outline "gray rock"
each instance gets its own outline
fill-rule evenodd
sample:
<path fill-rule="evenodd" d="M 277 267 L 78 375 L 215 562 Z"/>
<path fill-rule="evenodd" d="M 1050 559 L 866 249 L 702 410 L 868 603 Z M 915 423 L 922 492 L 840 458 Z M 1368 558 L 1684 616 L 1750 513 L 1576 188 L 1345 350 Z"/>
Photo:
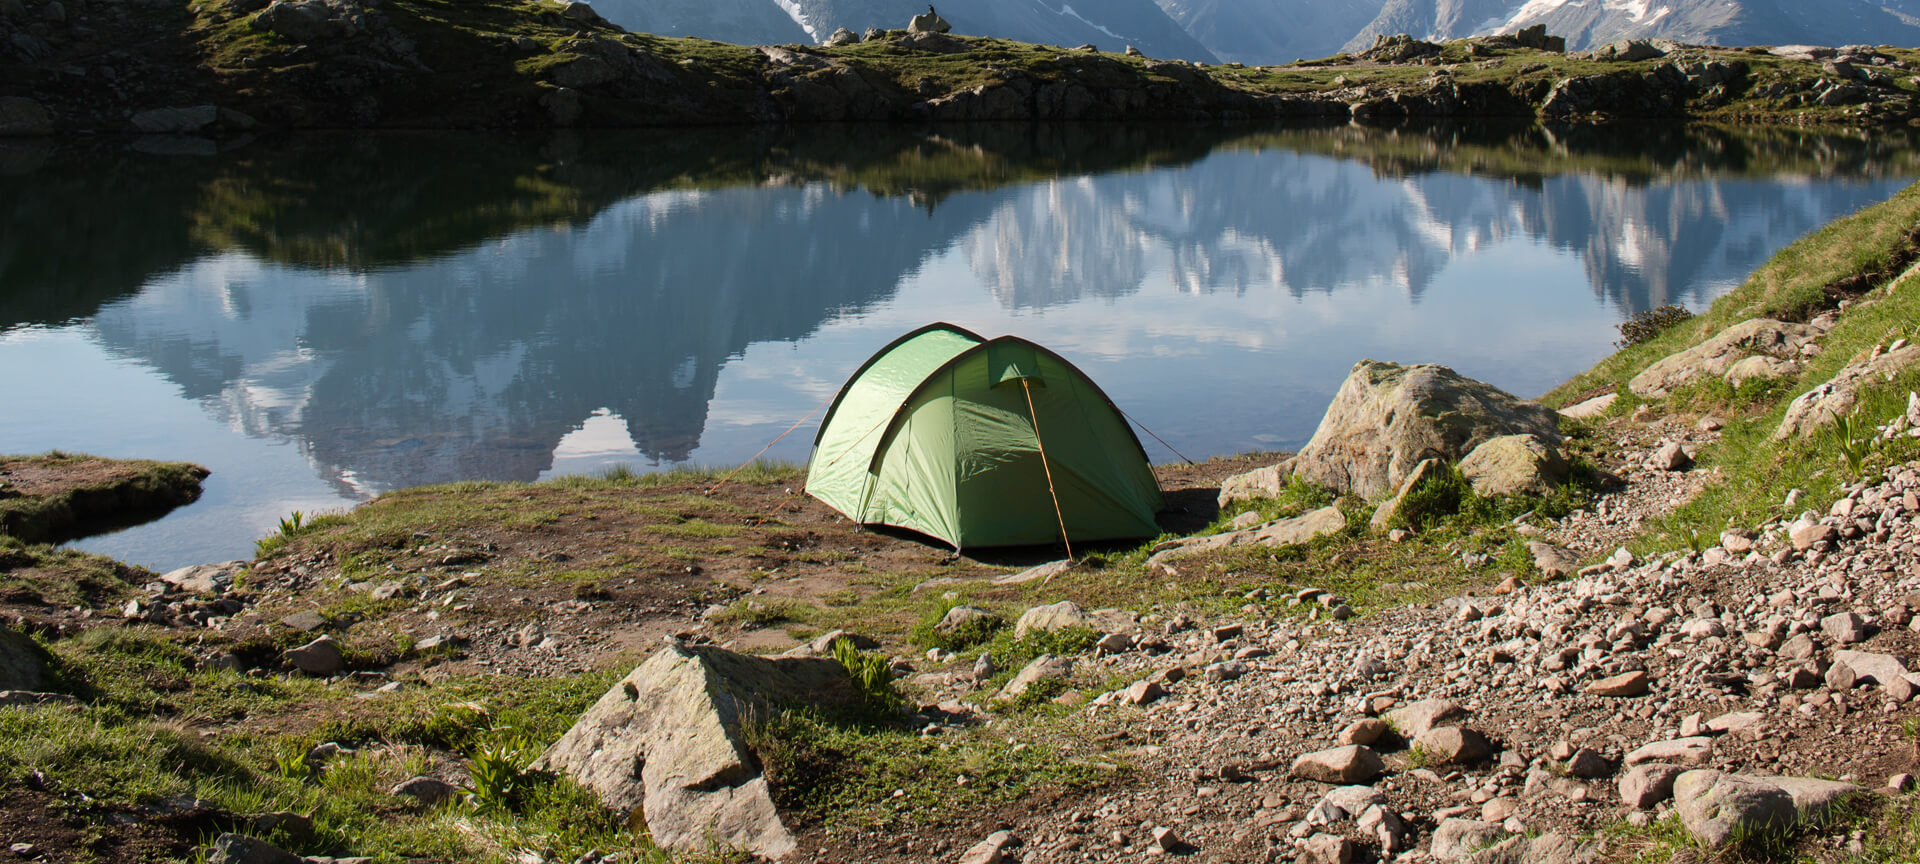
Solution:
<path fill-rule="evenodd" d="M 1858 615 L 1851 612 L 1843 612 L 1827 616 L 1821 620 L 1821 628 L 1834 642 L 1844 645 L 1865 641 L 1869 636 L 1866 622 Z"/>
<path fill-rule="evenodd" d="M 1614 403 L 1618 398 L 1618 392 L 1610 392 L 1581 402 L 1560 410 L 1561 416 L 1570 419 L 1587 419 L 1603 415 Z"/>
<path fill-rule="evenodd" d="M 1065 679 L 1072 674 L 1074 662 L 1072 657 L 1057 657 L 1053 655 L 1041 655 L 1020 670 L 995 698 L 1002 700 L 1012 700 L 1019 697 L 1042 681 Z"/>
<path fill-rule="evenodd" d="M 1415 740 L 1415 745 L 1427 753 L 1437 764 L 1450 765 L 1472 764 L 1486 759 L 1492 752 L 1491 743 L 1484 734 L 1472 729 L 1453 726 L 1436 726 L 1420 734 Z"/>
<path fill-rule="evenodd" d="M 909 34 L 916 34 L 931 33 L 944 34 L 950 32 L 951 26 L 945 19 L 931 10 L 927 13 L 913 16 L 910 20 L 907 30 Z"/>
<path fill-rule="evenodd" d="M 461 790 L 452 784 L 435 777 L 422 775 L 410 778 L 397 784 L 389 790 L 390 795 L 414 798 L 426 807 L 434 807 L 454 799 Z"/>
<path fill-rule="evenodd" d="M 1414 740 L 1436 726 L 1444 725 L 1467 718 L 1468 712 L 1456 703 L 1446 699 L 1427 699 L 1412 703 L 1387 713 L 1385 719 L 1403 738 Z"/>
<path fill-rule="evenodd" d="M 1014 846 L 1019 842 L 1009 831 L 1001 830 L 992 833 L 986 838 L 968 849 L 961 857 L 960 864 L 1000 864 L 1007 860 L 1005 850 Z"/>
<path fill-rule="evenodd" d="M 1256 546 L 1276 548 L 1308 542 L 1316 538 L 1344 530 L 1346 523 L 1345 513 L 1337 506 L 1327 506 L 1298 516 L 1270 521 L 1253 528 L 1200 537 L 1186 538 L 1159 544 L 1148 560 L 1149 567 L 1159 566 L 1194 554 L 1242 546 Z"/>
<path fill-rule="evenodd" d="M 1576 750 L 1568 760 L 1567 764 L 1568 772 L 1573 776 L 1586 779 L 1596 779 L 1611 775 L 1614 770 L 1613 764 L 1598 752 L 1590 748 L 1583 747 Z"/>
<path fill-rule="evenodd" d="M 292 629 L 303 632 L 310 632 L 326 625 L 326 618 L 316 610 L 307 610 L 288 615 L 280 619 L 280 623 Z"/>
<path fill-rule="evenodd" d="M 1004 619 L 990 611 L 973 605 L 962 605 L 951 608 L 933 628 L 937 632 L 943 634 L 952 634 L 964 629 L 980 631 L 991 630 L 1004 626 Z"/>
<path fill-rule="evenodd" d="M 1532 557 L 1535 568 L 1544 576 L 1551 579 L 1565 578 L 1574 574 L 1578 568 L 1578 558 L 1565 548 L 1543 541 L 1528 541 L 1527 546 Z"/>
<path fill-rule="evenodd" d="M 829 657 L 833 655 L 835 642 L 850 641 L 858 650 L 874 650 L 880 647 L 880 643 L 873 638 L 841 629 L 835 629 L 813 639 L 807 646 L 808 653 L 814 656 Z"/>
<path fill-rule="evenodd" d="M 1709 770 L 1694 770 L 1683 773 L 1673 783 L 1674 806 L 1683 824 L 1696 841 L 1710 848 L 1718 848 L 1737 838 L 1761 832 L 1785 829 L 1793 825 L 1797 817 L 1792 795 L 1778 786 L 1755 778 Z"/>
<path fill-rule="evenodd" d="M 1036 566 L 1026 570 L 993 578 L 993 584 L 1002 585 L 1021 584 L 1038 580 L 1044 583 L 1054 577 L 1070 570 L 1075 566 L 1072 560 L 1060 560 Z"/>
<path fill-rule="evenodd" d="M 1646 763 L 1667 763 L 1685 765 L 1702 765 L 1709 761 L 1712 755 L 1712 739 L 1701 736 L 1648 743 L 1628 753 L 1625 758 L 1625 765 L 1630 767 Z"/>
<path fill-rule="evenodd" d="M 215 837 L 207 856 L 208 864 L 304 864 L 304 859 L 257 838 L 241 834 L 223 833 Z"/>
<path fill-rule="evenodd" d="M 1558 444 L 1533 434 L 1495 436 L 1479 444 L 1460 461 L 1459 468 L 1475 491 L 1484 496 L 1499 495 L 1546 494 L 1564 483 L 1572 467 Z"/>
<path fill-rule="evenodd" d="M 1506 839 L 1507 832 L 1498 824 L 1459 818 L 1448 818 L 1442 820 L 1435 830 L 1429 852 L 1435 860 L 1444 862 L 1463 861 L 1475 853 L 1489 848 Z"/>
<path fill-rule="evenodd" d="M 10 96 L 0 98 L 0 138 L 11 137 L 35 137 L 52 135 L 54 130 L 51 114 L 37 101 L 26 97 Z"/>
<path fill-rule="evenodd" d="M 836 47 L 859 43 L 861 38 L 845 27 L 839 27 L 825 41 L 825 45 L 829 47 Z"/>
<path fill-rule="evenodd" d="M 1722 377 L 1732 387 L 1737 388 L 1748 381 L 1759 380 L 1772 380 L 1797 375 L 1801 368 L 1799 362 L 1767 355 L 1755 355 L 1743 359 L 1733 364 Z"/>
<path fill-rule="evenodd" d="M 1673 781 L 1687 769 L 1678 766 L 1659 763 L 1644 763 L 1630 768 L 1619 781 L 1619 792 L 1624 803 L 1630 807 L 1641 810 L 1647 810 L 1672 797 Z"/>
<path fill-rule="evenodd" d="M 563 18 L 588 24 L 596 24 L 603 25 L 607 23 L 603 17 L 594 9 L 590 3 L 565 0 L 561 13 Z"/>
<path fill-rule="evenodd" d="M 1767 319 L 1754 319 L 1733 325 L 1697 345 L 1657 361 L 1630 380 L 1628 387 L 1636 396 L 1648 399 L 1663 398 L 1673 391 L 1697 381 L 1725 375 L 1734 364 L 1749 356 L 1761 354 L 1787 359 L 1798 357 L 1803 346 L 1811 343 L 1818 333 L 1808 326 Z"/>
<path fill-rule="evenodd" d="M 1465 377 L 1442 365 L 1407 366 L 1364 360 L 1355 365 L 1335 397 L 1311 440 L 1285 466 L 1286 473 L 1317 485 L 1374 500 L 1393 492 L 1419 462 L 1430 457 L 1456 462 L 1486 440 L 1506 435 L 1531 434 L 1556 445 L 1560 442 L 1555 412 L 1537 404 L 1521 401 L 1489 385 Z"/>
<path fill-rule="evenodd" d="M 1792 798 L 1798 821 L 1804 824 L 1818 824 L 1825 821 L 1834 807 L 1850 796 L 1865 792 L 1864 787 L 1849 783 L 1806 777 L 1764 777 L 1759 779 L 1785 790 Z"/>
<path fill-rule="evenodd" d="M 716 842 L 775 859 L 793 850 L 794 838 L 780 821 L 758 761 L 748 750 L 740 724 L 754 711 L 781 704 L 846 705 L 860 698 L 843 666 L 827 658 L 762 658 L 713 647 L 670 643 L 618 682 L 534 763 L 537 768 L 566 773 L 598 796 L 604 805 L 643 820 L 656 843 L 671 850 L 707 850 Z"/>
<path fill-rule="evenodd" d="M 1131 684 L 1123 691 L 1122 698 L 1125 704 L 1136 705 L 1146 705 L 1166 695 L 1166 691 L 1159 681 L 1152 679 L 1144 679 Z"/>
<path fill-rule="evenodd" d="M 1285 476 L 1281 473 L 1280 466 L 1268 466 L 1227 478 L 1222 483 L 1217 498 L 1218 506 L 1223 507 L 1242 501 L 1277 497 L 1286 484 Z"/>
<path fill-rule="evenodd" d="M 1631 697 L 1645 694 L 1649 691 L 1650 676 L 1643 670 L 1634 670 L 1625 673 L 1589 683 L 1585 689 L 1588 694 L 1611 697 Z"/>
<path fill-rule="evenodd" d="M 161 108 L 142 111 L 132 115 L 129 121 L 135 131 L 148 134 L 187 134 L 197 132 L 213 124 L 218 118 L 218 108 L 212 105 Z"/>
<path fill-rule="evenodd" d="M 1839 532 L 1833 526 L 1808 520 L 1803 520 L 1795 523 L 1789 530 L 1789 539 L 1794 549 L 1804 551 L 1823 542 L 1830 543 L 1839 540 Z"/>
<path fill-rule="evenodd" d="M 1430 478 L 1445 470 L 1445 464 L 1436 459 L 1426 459 L 1419 462 L 1407 475 L 1397 488 L 1393 496 L 1378 506 L 1370 520 L 1369 529 L 1377 534 L 1390 531 L 1396 522 L 1402 521 L 1402 505 L 1411 491 Z"/>
<path fill-rule="evenodd" d="M 1651 453 L 1646 461 L 1647 467 L 1653 470 L 1668 471 L 1683 471 L 1691 468 L 1694 463 L 1694 457 L 1678 442 L 1668 442 Z"/>
<path fill-rule="evenodd" d="M 1886 654 L 1849 650 L 1839 650 L 1834 653 L 1834 664 L 1844 665 L 1853 671 L 1859 678 L 1870 681 L 1890 690 L 1903 684 L 1907 685 L 1909 694 L 1913 686 L 1920 683 L 1915 675 L 1907 671 L 1902 661 Z"/>
<path fill-rule="evenodd" d="M 0 626 L 0 690 L 40 691 L 47 682 L 47 672 L 50 658 L 47 652 L 32 638 L 9 627 Z"/>
<path fill-rule="evenodd" d="M 188 594 L 199 595 L 221 595 L 231 587 L 236 576 L 248 566 L 247 562 L 235 560 L 216 564 L 202 564 L 177 569 L 161 575 L 161 580 Z"/>
<path fill-rule="evenodd" d="M 611 82 L 619 78 L 619 72 L 610 64 L 598 57 L 590 56 L 574 56 L 568 59 L 547 67 L 546 73 L 550 81 L 559 87 L 578 89 L 590 88 Z"/>
<path fill-rule="evenodd" d="M 1375 718 L 1364 718 L 1354 722 L 1341 731 L 1338 737 L 1339 742 L 1343 744 L 1371 746 L 1380 740 L 1389 730 L 1389 726 L 1385 721 Z"/>
<path fill-rule="evenodd" d="M 1017 621 L 1015 627 L 1015 638 L 1024 638 L 1031 633 L 1056 631 L 1074 627 L 1095 627 L 1095 620 L 1081 607 L 1071 601 L 1064 601 L 1033 607 L 1025 611 Z"/>
<path fill-rule="evenodd" d="M 1620 62 L 1633 62 L 1658 58 L 1666 56 L 1666 52 L 1659 48 L 1648 40 L 1623 40 L 1608 44 L 1594 50 L 1593 59 Z"/>
<path fill-rule="evenodd" d="M 1301 860 L 1307 864 L 1351 864 L 1358 859 L 1359 847 L 1352 840 L 1340 835 L 1324 833 L 1317 833 L 1307 838 L 1301 848 L 1302 856 Z"/>
<path fill-rule="evenodd" d="M 1907 345 L 1846 366 L 1828 381 L 1794 399 L 1772 437 L 1777 440 L 1808 436 L 1837 422 L 1839 418 L 1852 414 L 1858 404 L 1861 391 L 1872 386 L 1883 385 L 1905 371 L 1920 366 L 1920 345 Z"/>
<path fill-rule="evenodd" d="M 337 643 L 330 636 L 322 636 L 302 646 L 283 652 L 283 659 L 301 671 L 315 675 L 329 675 L 342 671 L 346 665 L 344 656 Z"/>
<path fill-rule="evenodd" d="M 1306 754 L 1297 758 L 1291 767 L 1291 775 L 1305 779 L 1347 785 L 1369 782 L 1384 769 L 1384 764 L 1376 752 L 1365 746 L 1350 745 Z"/>

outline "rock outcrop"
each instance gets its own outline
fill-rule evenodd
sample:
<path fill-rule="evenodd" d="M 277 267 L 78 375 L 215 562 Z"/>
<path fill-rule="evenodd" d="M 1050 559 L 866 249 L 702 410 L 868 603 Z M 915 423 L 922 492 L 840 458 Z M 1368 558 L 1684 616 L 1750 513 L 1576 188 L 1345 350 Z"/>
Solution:
<path fill-rule="evenodd" d="M 1765 355 L 1780 361 L 1793 361 L 1818 349 L 1814 341 L 1821 333 L 1810 326 L 1768 319 L 1753 319 L 1733 325 L 1697 345 L 1659 360 L 1631 379 L 1628 386 L 1635 395 L 1647 399 L 1663 398 L 1679 388 L 1713 377 L 1724 376 L 1745 358 Z M 1742 377 L 1752 374 L 1753 369 L 1742 370 Z"/>
<path fill-rule="evenodd" d="M 1861 391 L 1876 384 L 1885 384 L 1903 372 L 1920 366 L 1920 345 L 1905 345 L 1846 366 L 1831 379 L 1794 399 L 1772 437 L 1776 440 L 1804 437 L 1836 423 L 1841 418 L 1850 415 L 1858 404 Z"/>
<path fill-rule="evenodd" d="M 535 766 L 565 773 L 596 793 L 606 806 L 643 817 L 656 843 L 673 851 L 706 850 L 712 841 L 776 859 L 792 851 L 796 842 L 779 817 L 758 761 L 746 745 L 742 727 L 750 712 L 787 704 L 846 705 L 859 698 L 844 668 L 836 661 L 814 658 L 761 658 L 712 647 L 671 643 L 624 677 L 538 759 Z"/>
<path fill-rule="evenodd" d="M 1346 515 L 1336 506 L 1328 506 L 1297 516 L 1269 521 L 1246 529 L 1218 534 L 1170 541 L 1156 546 L 1149 560 L 1149 566 L 1158 566 L 1196 553 L 1249 545 L 1274 548 L 1308 542 L 1316 538 L 1341 531 L 1347 526 Z"/>

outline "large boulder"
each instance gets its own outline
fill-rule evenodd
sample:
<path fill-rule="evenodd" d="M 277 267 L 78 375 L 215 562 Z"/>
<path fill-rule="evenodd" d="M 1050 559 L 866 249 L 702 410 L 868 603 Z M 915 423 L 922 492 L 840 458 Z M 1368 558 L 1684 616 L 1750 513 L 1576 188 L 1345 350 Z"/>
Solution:
<path fill-rule="evenodd" d="M 1365 359 L 1354 366 L 1310 441 L 1297 455 L 1280 466 L 1280 472 L 1314 484 L 1373 500 L 1391 494 L 1422 459 L 1456 462 L 1490 438 L 1528 433 L 1557 446 L 1560 440 L 1555 412 L 1541 405 L 1520 400 L 1492 386 L 1465 377 L 1444 366 L 1425 364 L 1406 366 Z"/>
<path fill-rule="evenodd" d="M 1297 516 L 1268 521 L 1245 529 L 1206 536 L 1185 538 L 1166 542 L 1155 547 L 1149 559 L 1149 566 L 1158 566 L 1189 555 L 1241 546 L 1258 546 L 1274 548 L 1305 543 L 1322 536 L 1339 532 L 1346 527 L 1346 515 L 1336 506 L 1328 506 Z"/>
<path fill-rule="evenodd" d="M 1920 345 L 1908 345 L 1895 350 L 1879 353 L 1843 368 L 1830 380 L 1794 399 L 1772 437 L 1776 440 L 1804 437 L 1835 423 L 1855 410 L 1863 389 L 1888 382 L 1903 372 L 1920 366 Z"/>
<path fill-rule="evenodd" d="M 1742 775 L 1704 769 L 1684 772 L 1673 783 L 1674 804 L 1683 824 L 1696 841 L 1708 847 L 1719 847 L 1747 837 L 1823 821 L 1840 800 L 1865 790 L 1851 784 L 1807 778 Z"/>
<path fill-rule="evenodd" d="M 1741 360 L 1754 356 L 1767 356 L 1781 360 L 1792 360 L 1801 357 L 1820 332 L 1811 326 L 1768 319 L 1752 319 L 1731 326 L 1701 343 L 1655 362 L 1629 381 L 1629 389 L 1637 396 L 1648 399 L 1663 398 L 1679 388 L 1708 378 L 1724 376 Z"/>
<path fill-rule="evenodd" d="M 1486 495 L 1546 494 L 1564 483 L 1571 472 L 1570 463 L 1558 445 L 1535 434 L 1501 436 L 1489 439 L 1473 449 L 1459 464 L 1459 468 L 1477 494 Z"/>
<path fill-rule="evenodd" d="M 789 704 L 846 705 L 859 696 L 842 665 L 824 658 L 762 658 L 713 647 L 671 643 L 624 677 L 534 763 L 539 768 L 566 773 L 596 794 L 606 806 L 643 819 L 656 844 L 675 851 L 707 850 L 715 843 L 776 859 L 794 850 L 795 839 L 780 820 L 758 761 L 746 745 L 741 724 L 753 712 Z"/>

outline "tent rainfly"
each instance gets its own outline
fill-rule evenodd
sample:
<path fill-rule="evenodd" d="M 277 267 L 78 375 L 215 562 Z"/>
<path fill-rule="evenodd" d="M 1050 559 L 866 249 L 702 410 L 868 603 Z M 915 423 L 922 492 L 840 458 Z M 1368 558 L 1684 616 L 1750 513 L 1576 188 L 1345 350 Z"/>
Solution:
<path fill-rule="evenodd" d="M 810 460 L 806 491 L 859 523 L 906 528 L 962 548 L 1150 537 L 1160 533 L 1153 516 L 1164 503 L 1142 446 L 1114 405 L 1092 381 L 1060 356 L 1034 343 L 1010 336 L 988 340 L 952 324 L 935 323 L 906 334 L 877 352 L 844 385 L 821 422 Z"/>

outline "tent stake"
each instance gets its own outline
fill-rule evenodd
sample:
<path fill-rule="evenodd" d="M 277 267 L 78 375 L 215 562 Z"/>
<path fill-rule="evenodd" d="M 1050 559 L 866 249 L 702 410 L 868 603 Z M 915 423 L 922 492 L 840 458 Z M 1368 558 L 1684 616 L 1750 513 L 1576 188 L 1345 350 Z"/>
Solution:
<path fill-rule="evenodd" d="M 1037 415 L 1034 410 L 1028 378 L 1021 377 L 1021 380 L 1035 434 L 1036 444 L 1040 454 L 1049 492 L 1059 525 L 1062 541 L 1066 549 L 1068 562 L 1074 561 L 1074 556 L 1064 523 L 1064 519 L 1051 476 L 1049 461 L 1046 455 L 1038 426 Z"/>

